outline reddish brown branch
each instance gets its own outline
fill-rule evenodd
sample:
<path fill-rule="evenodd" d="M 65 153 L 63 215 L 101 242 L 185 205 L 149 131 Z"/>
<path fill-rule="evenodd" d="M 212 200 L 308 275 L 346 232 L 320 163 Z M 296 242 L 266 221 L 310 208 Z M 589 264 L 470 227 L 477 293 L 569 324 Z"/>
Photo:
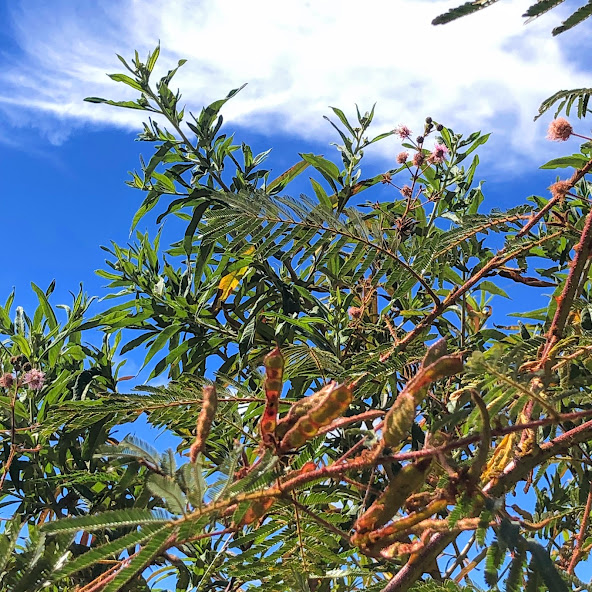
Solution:
<path fill-rule="evenodd" d="M 517 235 L 518 238 L 526 235 L 543 217 L 547 213 L 552 209 L 552 207 L 565 198 L 565 194 L 557 194 L 550 199 L 546 205 L 533 215 L 529 222 L 523 227 Z M 570 179 L 568 180 L 569 188 L 573 188 L 592 168 L 592 159 L 585 165 L 581 169 L 577 169 Z"/>
<path fill-rule="evenodd" d="M 581 526 L 577 538 L 572 558 L 567 571 L 569 574 L 573 574 L 582 553 L 582 548 L 588 526 L 591 510 L 592 512 L 592 488 L 589 483 L 589 490 Z"/>
<path fill-rule="evenodd" d="M 561 338 L 574 300 L 582 283 L 584 270 L 591 251 L 592 231 L 592 208 L 586 218 L 584 229 L 582 231 L 579 243 L 574 247 L 575 255 L 570 267 L 570 271 L 561 295 L 557 299 L 558 303 L 552 323 L 547 334 L 547 340 L 542 352 L 538 366 L 538 370 L 549 365 L 552 350 Z"/>

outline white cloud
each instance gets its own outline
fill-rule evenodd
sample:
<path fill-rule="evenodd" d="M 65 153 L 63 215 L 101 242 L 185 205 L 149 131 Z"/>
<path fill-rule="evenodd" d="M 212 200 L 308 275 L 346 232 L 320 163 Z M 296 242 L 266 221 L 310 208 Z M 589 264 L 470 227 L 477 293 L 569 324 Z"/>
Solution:
<path fill-rule="evenodd" d="M 134 92 L 109 80 L 104 73 L 122 71 L 114 52 L 129 57 L 137 48 L 143 56 L 160 40 L 163 48 L 160 67 L 169 68 L 176 59 L 189 59 L 176 78 L 190 109 L 198 110 L 202 104 L 221 97 L 246 81 L 250 85 L 224 109 L 225 119 L 264 133 L 283 132 L 306 138 L 335 139 L 322 115 L 328 114 L 328 105 L 339 106 L 350 114 L 356 102 L 364 110 L 377 100 L 376 131 L 389 129 L 402 122 L 419 127 L 426 114 L 464 133 L 479 129 L 496 132 L 496 145 L 504 148 L 504 159 L 528 160 L 535 142 L 542 142 L 545 132 L 543 123 L 533 124 L 532 118 L 540 102 L 558 89 L 590 85 L 590 72 L 583 69 L 574 58 L 575 37 L 568 34 L 552 39 L 550 29 L 560 21 L 556 10 L 524 28 L 521 16 L 530 2 L 510 0 L 446 26 L 433 27 L 430 20 L 460 1 L 364 0 L 285 1 L 269 0 L 203 2 L 119 0 L 105 3 L 26 0 L 12 10 L 11 29 L 22 52 L 11 55 L 0 74 L 0 109 L 14 126 L 36 127 L 56 143 L 64 140 L 71 129 L 83 125 L 113 125 L 136 130 L 142 118 L 138 113 L 81 101 L 90 95 L 121 99 L 134 97 Z"/>

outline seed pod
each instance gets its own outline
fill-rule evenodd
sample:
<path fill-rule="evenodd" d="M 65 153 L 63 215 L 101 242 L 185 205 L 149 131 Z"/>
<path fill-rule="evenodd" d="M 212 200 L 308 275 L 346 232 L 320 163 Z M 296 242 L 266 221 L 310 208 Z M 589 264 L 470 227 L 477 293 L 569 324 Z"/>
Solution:
<path fill-rule="evenodd" d="M 260 431 L 264 444 L 270 444 L 274 439 L 277 422 L 278 407 L 278 403 L 282 388 L 283 374 L 285 361 L 278 347 L 264 358 L 265 373 L 264 387 L 266 399 L 266 406 L 260 421 Z"/>
<path fill-rule="evenodd" d="M 288 414 L 279 421 L 276 427 L 276 437 L 279 439 L 283 438 L 289 429 L 293 427 L 299 419 L 308 413 L 319 403 L 319 401 L 335 388 L 336 382 L 332 381 L 313 394 L 303 398 L 292 406 Z"/>
<path fill-rule="evenodd" d="M 408 435 L 415 417 L 415 409 L 422 401 L 430 384 L 436 380 L 459 373 L 463 370 L 463 364 L 461 356 L 457 355 L 442 355 L 426 367 L 422 366 L 417 373 L 407 384 L 395 401 L 392 407 L 385 416 L 383 437 L 386 445 L 391 447 L 398 446 Z M 429 350 L 424 361 L 428 362 L 443 351 L 439 341 Z"/>
<path fill-rule="evenodd" d="M 381 495 L 364 513 L 357 521 L 354 528 L 359 533 L 367 532 L 384 526 L 396 513 L 403 505 L 409 496 L 422 486 L 431 463 L 431 459 L 423 459 L 417 462 L 409 464 L 399 470 Z"/>
<path fill-rule="evenodd" d="M 334 382 L 332 387 L 326 395 L 305 415 L 299 418 L 297 422 L 289 429 L 282 440 L 280 448 L 284 450 L 289 450 L 297 448 L 317 434 L 320 428 L 328 425 L 335 419 L 344 413 L 351 402 L 353 397 L 353 389 L 352 385 L 344 385 L 334 386 Z"/>
<path fill-rule="evenodd" d="M 202 408 L 197 419 L 196 426 L 196 438 L 190 449 L 190 462 L 195 463 L 199 454 L 204 450 L 207 438 L 216 413 L 217 405 L 217 394 L 215 385 L 208 385 L 203 388 L 203 397 Z"/>
<path fill-rule="evenodd" d="M 425 378 L 429 384 L 430 383 L 443 378 L 455 375 L 462 372 L 464 368 L 461 356 L 458 354 L 454 355 L 444 355 L 426 368 L 422 369 L 425 374 Z"/>
<path fill-rule="evenodd" d="M 384 420 L 383 437 L 385 444 L 390 447 L 395 447 L 399 445 L 406 439 L 410 432 L 415 417 L 416 403 L 414 396 L 410 393 L 404 390 L 397 398 L 391 408 L 386 415 Z"/>
<path fill-rule="evenodd" d="M 309 415 L 311 419 L 321 427 L 327 426 L 335 419 L 341 416 L 351 403 L 353 397 L 351 385 L 340 385 L 333 389 L 316 407 L 312 409 Z"/>

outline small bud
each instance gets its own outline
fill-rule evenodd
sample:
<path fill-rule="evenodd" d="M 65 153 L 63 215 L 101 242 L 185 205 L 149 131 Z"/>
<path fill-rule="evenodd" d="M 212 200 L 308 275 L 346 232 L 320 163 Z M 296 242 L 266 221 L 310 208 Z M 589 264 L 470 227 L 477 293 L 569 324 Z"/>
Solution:
<path fill-rule="evenodd" d="M 27 372 L 32 369 L 32 366 L 30 362 L 26 362 L 22 367 L 22 370 L 26 372 Z"/>
<path fill-rule="evenodd" d="M 436 127 L 437 131 L 442 131 L 444 128 L 445 127 L 441 124 L 438 124 Z"/>
<path fill-rule="evenodd" d="M 427 124 L 431 124 L 433 120 L 432 119 L 432 118 L 428 116 L 429 117 L 426 117 L 425 121 Z"/>
<path fill-rule="evenodd" d="M 416 138 L 416 142 L 419 144 L 422 144 L 424 142 L 424 138 L 423 136 L 419 136 Z"/>

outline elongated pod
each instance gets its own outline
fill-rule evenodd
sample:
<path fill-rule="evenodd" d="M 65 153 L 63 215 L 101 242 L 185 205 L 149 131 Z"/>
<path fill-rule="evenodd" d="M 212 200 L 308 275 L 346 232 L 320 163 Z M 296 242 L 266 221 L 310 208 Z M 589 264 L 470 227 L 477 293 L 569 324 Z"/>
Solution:
<path fill-rule="evenodd" d="M 297 448 L 315 436 L 318 432 L 320 428 L 330 425 L 334 419 L 341 416 L 347 409 L 353 398 L 353 387 L 351 384 L 334 386 L 328 392 L 319 402 L 296 422 L 287 432 L 281 442 L 280 448 L 285 451 Z"/>
<path fill-rule="evenodd" d="M 264 443 L 269 444 L 274 440 L 277 421 L 278 405 L 283 383 L 284 359 L 278 347 L 264 358 L 265 373 L 264 388 L 266 400 L 266 405 L 260 421 L 260 432 Z"/>

